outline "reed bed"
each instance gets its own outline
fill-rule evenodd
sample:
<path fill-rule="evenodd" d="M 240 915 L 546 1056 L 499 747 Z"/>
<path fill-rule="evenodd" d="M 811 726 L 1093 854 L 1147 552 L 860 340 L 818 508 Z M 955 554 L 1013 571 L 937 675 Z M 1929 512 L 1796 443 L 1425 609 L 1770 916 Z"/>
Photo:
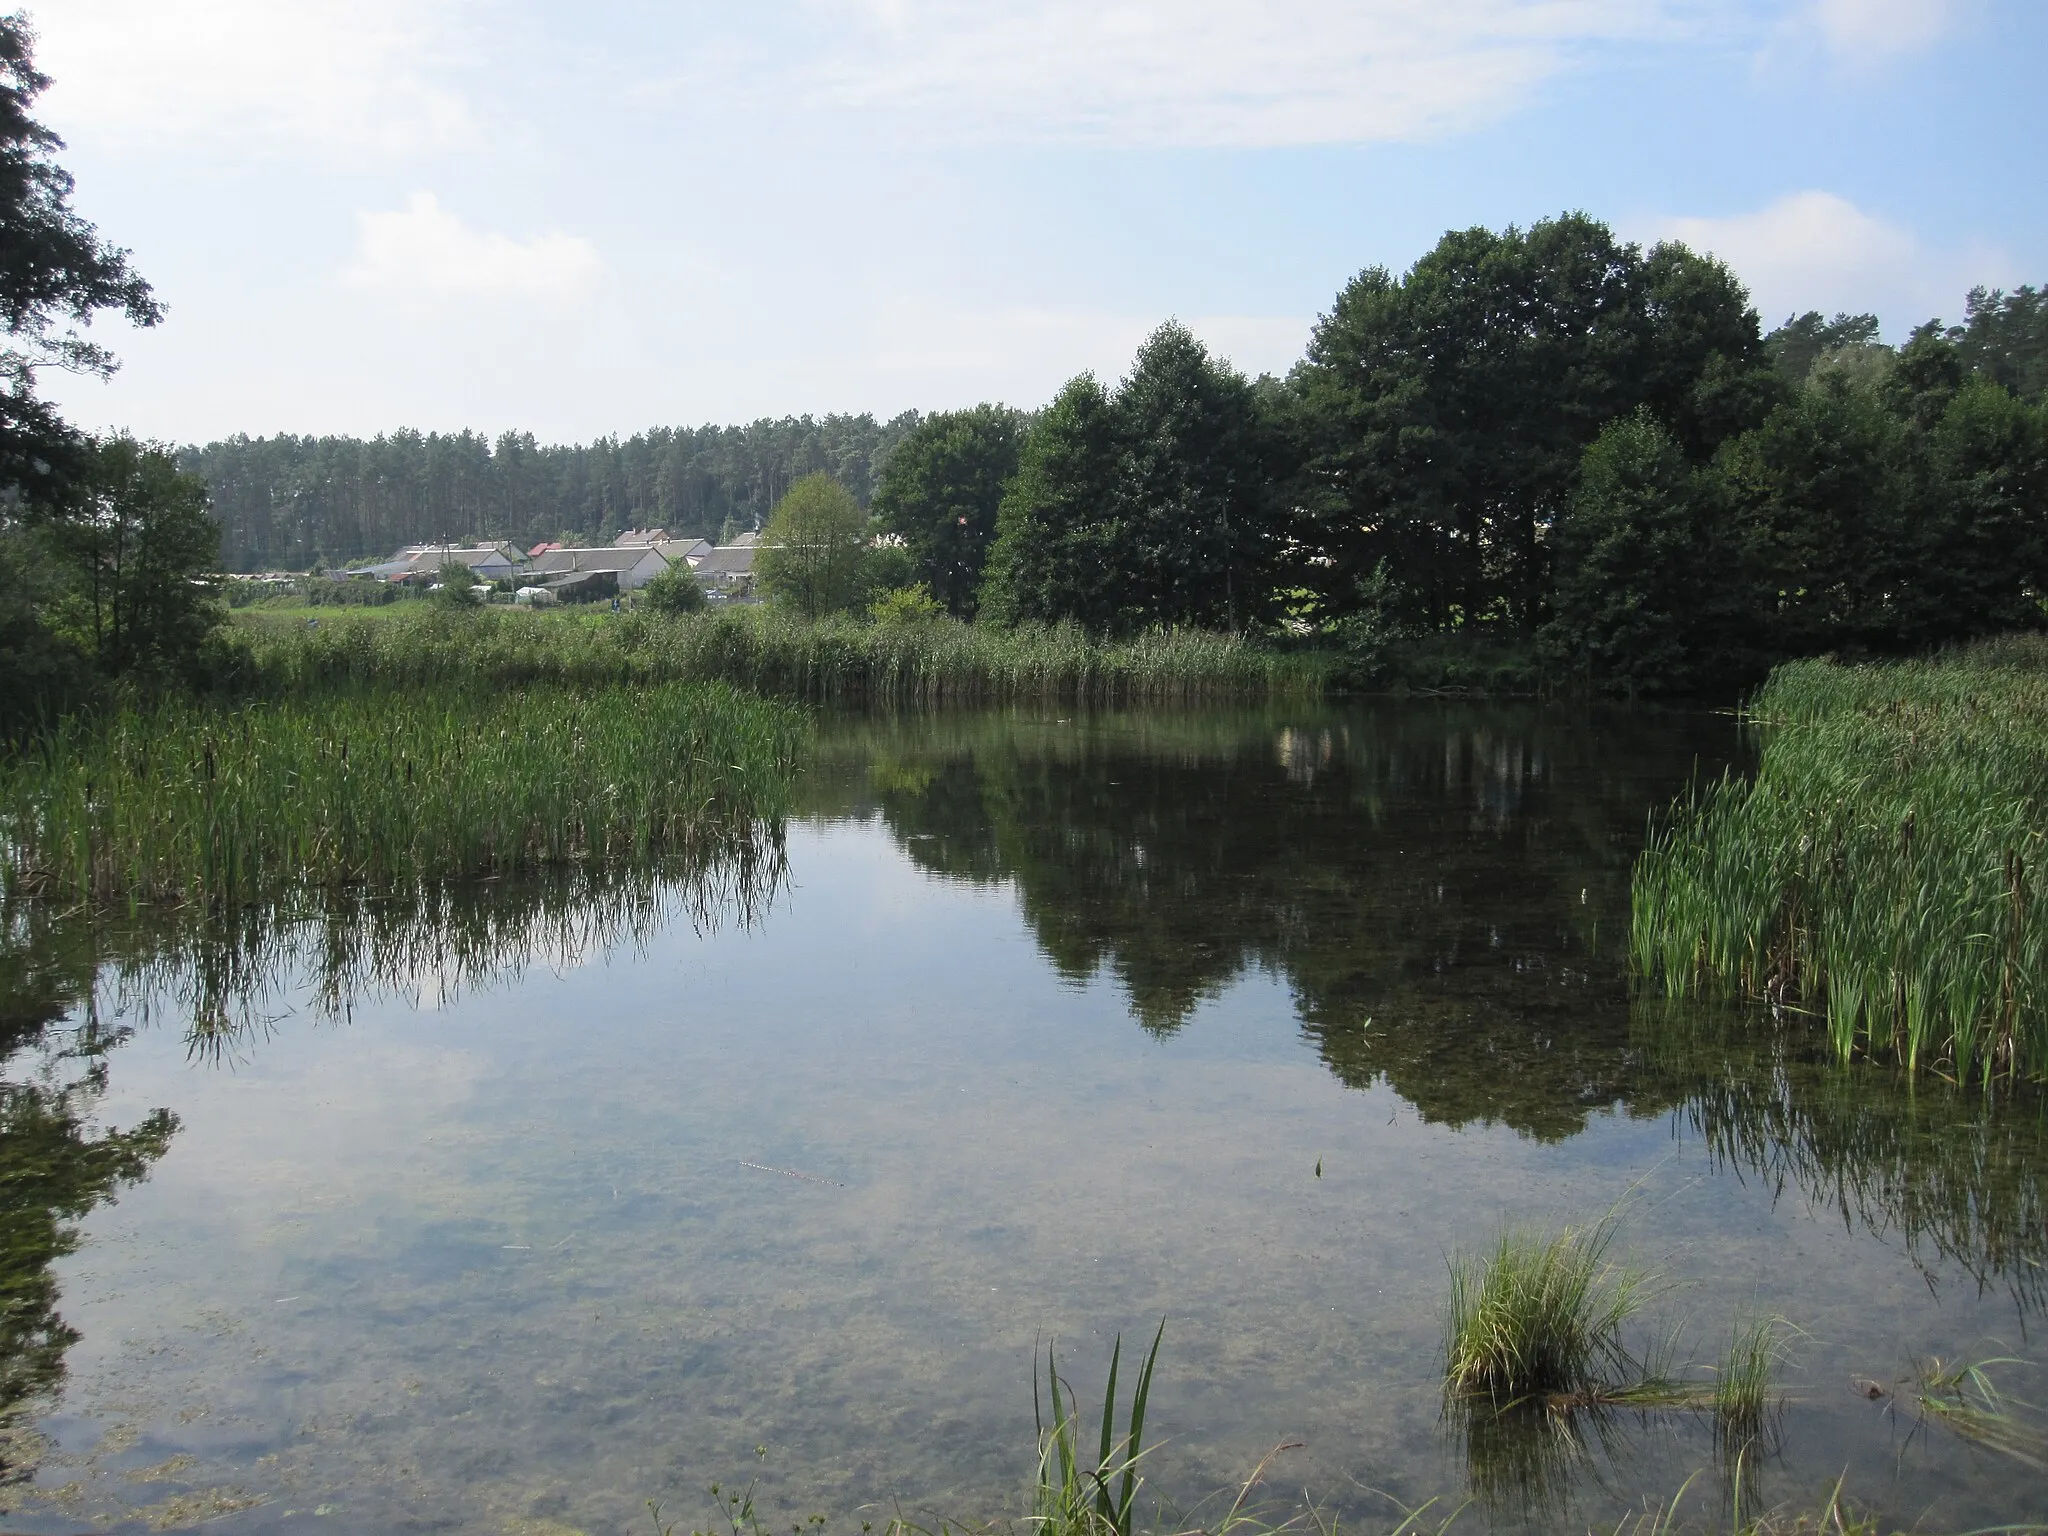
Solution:
<path fill-rule="evenodd" d="M 507 695 L 444 689 L 405 694 L 378 689 L 239 706 L 178 698 L 65 721 L 0 764 L 0 880 L 9 896 L 56 897 L 109 909 L 153 903 L 234 904 L 263 901 L 295 887 L 389 886 L 494 877 L 540 869 L 711 856 L 752 840 L 757 825 L 782 816 L 807 725 L 797 708 L 749 698 L 724 685 L 668 684 L 581 694 L 554 687 Z"/>
<path fill-rule="evenodd" d="M 2048 916 L 2040 897 L 2048 845 L 2048 637 L 2024 637 L 1920 662 L 1865 667 L 1810 660 L 1777 669 L 1746 711 L 1762 737 L 1762 760 L 1753 782 L 1728 776 L 1678 807 L 1668 828 L 1653 835 L 1635 870 L 1632 941 L 1636 970 L 1673 995 L 1734 992 L 1818 1014 L 1838 1055 L 1865 1053 L 1985 1082 L 2001 1075 L 2048 1077 Z"/>
<path fill-rule="evenodd" d="M 287 695 L 338 684 L 414 687 L 442 683 L 498 688 L 549 683 L 588 687 L 716 680 L 764 694 L 808 700 L 913 704 L 1066 700 L 1112 703 L 1319 695 L 1329 679 L 1328 658 L 1279 650 L 1253 638 L 1196 631 L 1165 631 L 1117 642 L 1093 639 L 1074 626 L 1000 628 L 939 618 L 891 624 L 844 617 L 809 620 L 766 606 L 688 615 L 535 613 L 498 609 L 451 613 L 420 604 L 419 610 L 368 619 L 321 619 L 318 625 L 258 623 L 241 626 L 224 657 L 220 674 L 226 687 Z"/>

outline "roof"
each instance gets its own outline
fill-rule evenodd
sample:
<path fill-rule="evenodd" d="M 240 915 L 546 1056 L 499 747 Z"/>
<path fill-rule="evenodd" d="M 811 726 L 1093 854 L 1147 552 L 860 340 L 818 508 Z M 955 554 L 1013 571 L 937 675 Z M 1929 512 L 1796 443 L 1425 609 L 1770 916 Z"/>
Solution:
<path fill-rule="evenodd" d="M 543 541 L 534 545 L 528 552 L 528 558 L 534 558 L 544 553 L 561 549 L 563 547 L 559 541 Z"/>
<path fill-rule="evenodd" d="M 727 576 L 750 574 L 756 550 L 752 545 L 718 546 L 710 550 L 695 565 L 694 570 L 700 577 Z"/>
<path fill-rule="evenodd" d="M 667 531 L 661 528 L 643 530 L 633 529 L 621 532 L 614 540 L 614 547 L 648 547 L 667 541 Z"/>
<path fill-rule="evenodd" d="M 694 566 L 714 548 L 709 541 L 700 538 L 668 540 L 655 543 L 652 547 L 672 563 L 682 559 Z"/>
<path fill-rule="evenodd" d="M 622 548 L 614 546 L 593 548 L 558 548 L 536 556 L 533 563 L 534 572 L 544 574 L 606 570 L 618 573 L 632 571 L 644 562 L 651 559 L 667 563 L 666 559 L 655 549 L 643 546 Z"/>

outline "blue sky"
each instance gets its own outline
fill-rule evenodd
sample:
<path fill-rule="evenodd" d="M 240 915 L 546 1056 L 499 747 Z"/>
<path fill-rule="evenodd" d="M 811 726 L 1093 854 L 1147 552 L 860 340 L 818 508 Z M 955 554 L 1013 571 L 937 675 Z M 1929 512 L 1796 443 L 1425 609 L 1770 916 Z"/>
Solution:
<path fill-rule="evenodd" d="M 48 380 L 78 422 L 180 441 L 246 433 L 518 428 L 553 440 L 786 413 L 1040 403 L 1076 371 L 1116 376 L 1151 326 L 1177 315 L 1248 372 L 1285 371 L 1340 285 L 1368 264 L 1404 269 L 1449 226 L 1508 224 L 1578 207 L 1645 241 L 1675 235 L 1733 262 L 1770 325 L 1796 308 L 1876 310 L 1893 337 L 1923 318 L 1958 315 L 1969 285 L 2047 281 L 2048 5 L 2041 0 L 766 0 L 731 5 L 608 0 L 544 7 L 526 0 L 44 0 L 29 7 L 53 86 L 43 114 L 69 140 L 79 208 L 134 256 L 171 308 L 159 331 L 108 335 L 127 363 L 114 381 Z"/>

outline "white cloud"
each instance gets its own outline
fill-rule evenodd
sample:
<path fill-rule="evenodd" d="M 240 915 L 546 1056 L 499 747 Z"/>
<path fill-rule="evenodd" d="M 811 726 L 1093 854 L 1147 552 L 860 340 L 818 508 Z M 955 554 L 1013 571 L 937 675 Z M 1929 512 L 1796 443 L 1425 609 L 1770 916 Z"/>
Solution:
<path fill-rule="evenodd" d="M 456 49 L 448 0 L 43 0 L 31 13 L 41 37 L 37 63 L 56 80 L 48 98 L 47 117 L 74 140 L 145 151 L 207 148 L 239 159 L 308 150 L 331 159 L 438 149 L 471 142 L 477 137 L 465 100 L 437 75 Z"/>
<path fill-rule="evenodd" d="M 1955 20 L 1956 0 L 1816 0 L 1815 19 L 1831 50 L 1850 59 L 1871 60 L 1892 57 L 1919 50 L 1938 40 Z"/>
<path fill-rule="evenodd" d="M 470 228 L 427 192 L 416 192 L 403 210 L 360 213 L 356 258 L 341 276 L 347 286 L 414 296 L 465 294 L 489 297 L 574 298 L 589 290 L 604 269 L 596 249 L 587 240 L 555 231 L 524 239 Z"/>
<path fill-rule="evenodd" d="M 1810 189 L 1784 196 L 1758 211 L 1721 218 L 1681 217 L 1655 221 L 1645 233 L 1652 238 L 1673 238 L 1726 260 L 1749 286 L 1767 328 L 1790 314 L 1810 310 L 1878 313 L 1893 334 L 1936 314 L 1958 319 L 1963 295 L 1972 284 L 2010 281 L 2012 263 L 2000 252 L 1986 247 L 1931 247 L 1910 231 L 1865 212 L 1841 196 Z"/>
<path fill-rule="evenodd" d="M 1575 50 L 1601 43 L 1674 36 L 1705 10 L 1699 0 L 1297 0 L 1292 4 L 1249 4 L 1242 0 L 810 0 L 807 28 L 780 35 L 756 72 L 723 64 L 690 80 L 693 95 L 731 95 L 750 74 L 814 107 L 850 109 L 894 119 L 914 135 L 1206 146 L 1347 143 L 1418 139 L 1497 119 L 1522 106 L 1536 86 L 1568 65 Z"/>

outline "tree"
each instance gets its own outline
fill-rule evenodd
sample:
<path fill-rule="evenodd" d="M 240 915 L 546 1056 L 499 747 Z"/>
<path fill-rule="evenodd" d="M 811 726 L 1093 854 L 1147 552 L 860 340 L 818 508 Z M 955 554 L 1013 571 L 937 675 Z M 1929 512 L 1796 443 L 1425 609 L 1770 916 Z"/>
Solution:
<path fill-rule="evenodd" d="M 1307 358 L 1291 380 L 1311 425 L 1304 444 L 1300 579 L 1336 610 L 1382 562 L 1411 597 L 1417 619 L 1433 627 L 1486 622 L 1530 630 L 1543 619 L 1549 591 L 1547 530 L 1571 501 L 1583 452 L 1608 423 L 1647 404 L 1691 456 L 1702 457 L 1769 407 L 1759 327 L 1742 288 L 1723 265 L 1672 244 L 1645 253 L 1581 214 L 1496 233 L 1482 229 L 1451 232 L 1402 279 L 1375 267 L 1352 282 L 1314 329 Z"/>
<path fill-rule="evenodd" d="M 1765 338 L 1764 347 L 1774 367 L 1787 382 L 1796 385 L 1805 383 L 1817 362 L 1826 355 L 1846 348 L 1880 348 L 1879 323 L 1877 315 L 1838 313 L 1829 321 L 1819 311 L 1810 311 L 1789 318 Z"/>
<path fill-rule="evenodd" d="M 1070 382 L 1032 430 L 1002 510 L 984 600 L 1008 620 L 1073 621 L 1100 632 L 1131 633 L 1156 625 L 1237 627 L 1271 606 L 1270 554 L 1258 408 L 1253 387 L 1176 322 L 1168 322 L 1141 347 L 1129 376 L 1109 395 L 1087 374 Z"/>
<path fill-rule="evenodd" d="M 26 503 L 60 499 L 85 458 L 77 436 L 35 392 L 35 372 L 49 366 L 107 376 L 117 366 L 110 352 L 79 333 L 101 311 L 118 311 L 137 326 L 154 326 L 163 314 L 147 283 L 128 267 L 128 252 L 102 243 L 96 229 L 69 206 L 74 182 L 54 159 L 64 141 L 30 115 L 35 101 L 51 82 L 33 66 L 33 33 L 21 15 L 0 16 L 0 324 L 6 332 L 0 347 L 0 482 Z"/>
<path fill-rule="evenodd" d="M 220 616 L 216 599 L 218 528 L 209 515 L 204 483 L 178 469 L 173 450 L 123 436 L 97 443 L 90 452 L 87 480 L 65 515 L 48 520 L 38 532 L 65 576 L 64 592 L 52 606 L 54 627 L 80 647 L 101 673 L 111 676 L 139 670 L 176 674 L 188 668 Z"/>
<path fill-rule="evenodd" d="M 1965 300 L 1965 324 L 1948 332 L 1967 364 L 2023 398 L 2038 400 L 2048 395 L 2048 293 L 2025 284 L 2009 294 L 1997 289 L 1973 288 Z"/>
<path fill-rule="evenodd" d="M 812 618 L 847 609 L 861 598 L 863 557 L 870 543 L 867 519 L 850 493 L 829 475 L 819 471 L 798 480 L 774 508 L 762 533 L 755 563 L 758 578 L 767 593 Z"/>
<path fill-rule="evenodd" d="M 461 560 L 451 558 L 443 560 L 437 570 L 434 597 L 445 606 L 460 609 L 468 609 L 480 606 L 480 598 L 476 591 L 477 579 L 469 566 Z"/>
<path fill-rule="evenodd" d="M 1646 407 L 1609 426 L 1586 451 L 1571 508 L 1555 529 L 1555 590 L 1552 617 L 1543 630 L 1544 647 L 1561 671 L 1631 693 L 1687 689 L 1713 678 L 1717 634 L 1738 578 L 1725 566 L 1726 552 L 1715 546 L 1699 480 L 1671 431 Z"/>
<path fill-rule="evenodd" d="M 989 550 L 994 541 L 1002 496 L 1016 473 L 1026 429 L 1022 413 L 984 403 L 971 409 L 927 415 L 899 441 L 881 468 L 872 509 L 883 529 L 900 537 L 910 552 L 917 576 L 936 600 L 957 617 L 972 618 Z"/>
<path fill-rule="evenodd" d="M 1119 451 L 1115 414 L 1110 398 L 1091 374 L 1070 379 L 1043 414 L 1022 449 L 1018 474 L 1000 505 L 997 537 L 988 562 L 979 606 L 984 614 L 1006 623 L 1074 620 L 1097 630 L 1110 628 L 1119 609 L 1111 572 L 1112 549 L 1119 533 L 1113 514 Z"/>
<path fill-rule="evenodd" d="M 639 600 L 654 611 L 670 615 L 702 611 L 708 604 L 702 585 L 688 564 L 679 560 L 651 579 L 640 589 Z"/>

